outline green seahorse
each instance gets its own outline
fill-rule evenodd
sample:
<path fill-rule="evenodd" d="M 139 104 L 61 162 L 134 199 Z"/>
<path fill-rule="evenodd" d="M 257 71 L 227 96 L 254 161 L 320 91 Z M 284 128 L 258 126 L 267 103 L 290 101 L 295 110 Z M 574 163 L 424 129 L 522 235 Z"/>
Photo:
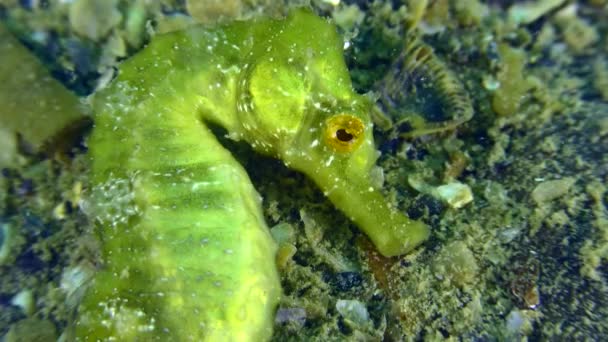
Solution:
<path fill-rule="evenodd" d="M 378 155 L 372 140 L 371 100 L 354 92 L 342 54 L 343 43 L 332 24 L 301 8 L 282 20 L 268 19 L 233 23 L 217 28 L 199 27 L 156 37 L 145 49 L 121 65 L 119 76 L 105 89 L 94 95 L 95 125 L 89 144 L 92 158 L 92 196 L 103 245 L 102 266 L 85 295 L 74 323 L 77 340 L 166 341 L 262 341 L 271 337 L 274 311 L 281 292 L 274 260 L 276 248 L 263 219 L 259 197 L 243 168 L 215 138 L 205 123 L 224 126 L 231 138 L 248 142 L 258 152 L 278 157 L 289 167 L 309 175 L 331 201 L 364 231 L 383 255 L 390 256 L 406 253 L 428 237 L 428 228 L 390 207 L 368 177 Z"/>

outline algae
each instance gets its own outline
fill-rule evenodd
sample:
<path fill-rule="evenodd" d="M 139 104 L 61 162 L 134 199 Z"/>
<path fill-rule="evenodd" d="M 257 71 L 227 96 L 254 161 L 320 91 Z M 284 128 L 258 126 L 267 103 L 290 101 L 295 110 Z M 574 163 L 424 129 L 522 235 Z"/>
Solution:
<path fill-rule="evenodd" d="M 514 114 L 519 110 L 521 103 L 525 100 L 532 85 L 526 78 L 525 74 L 526 54 L 524 50 L 511 48 L 508 44 L 501 44 L 498 49 L 502 59 L 501 69 L 497 76 L 497 80 L 499 85 L 498 90 L 493 94 L 492 106 L 495 112 L 500 115 L 510 115 Z"/>

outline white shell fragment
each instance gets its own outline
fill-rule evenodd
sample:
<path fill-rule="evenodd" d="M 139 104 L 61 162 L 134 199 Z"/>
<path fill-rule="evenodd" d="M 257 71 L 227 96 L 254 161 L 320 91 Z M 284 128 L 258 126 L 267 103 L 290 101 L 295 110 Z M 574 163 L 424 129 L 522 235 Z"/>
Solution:
<path fill-rule="evenodd" d="M 360 325 L 365 325 L 370 323 L 369 313 L 368 313 L 367 309 L 363 303 L 357 300 L 345 300 L 341 299 L 336 302 L 336 309 L 345 319 L 349 320 L 354 323 Z"/>
<path fill-rule="evenodd" d="M 457 209 L 461 208 L 473 200 L 473 195 L 470 187 L 466 184 L 458 182 L 453 182 L 437 187 L 435 192 L 437 196 L 447 203 L 451 208 Z"/>
<path fill-rule="evenodd" d="M 30 316 L 34 313 L 35 308 L 35 304 L 33 295 L 32 291 L 28 289 L 24 289 L 12 297 L 10 303 L 15 306 L 19 307 L 25 315 Z"/>

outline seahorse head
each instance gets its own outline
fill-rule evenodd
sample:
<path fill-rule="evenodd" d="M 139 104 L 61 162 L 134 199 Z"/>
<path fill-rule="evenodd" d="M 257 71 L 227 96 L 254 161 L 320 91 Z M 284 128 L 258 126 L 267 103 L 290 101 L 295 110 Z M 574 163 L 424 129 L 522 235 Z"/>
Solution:
<path fill-rule="evenodd" d="M 307 11 L 300 10 L 293 13 L 269 34 L 266 43 L 252 52 L 243 77 L 239 82 L 240 92 L 237 104 L 241 135 L 257 150 L 280 158 L 289 167 L 300 171 L 312 178 L 331 201 L 367 233 L 384 255 L 400 254 L 410 249 L 426 238 L 429 233 L 421 223 L 417 229 L 419 234 L 413 239 L 404 232 L 411 228 L 412 221 L 390 208 L 370 179 L 370 172 L 376 161 L 378 154 L 374 146 L 370 114 L 373 103 L 369 98 L 354 92 L 343 56 L 343 42 L 333 25 Z"/>
<path fill-rule="evenodd" d="M 293 13 L 285 20 L 259 49 L 254 50 L 239 85 L 240 91 L 237 107 L 242 135 L 259 151 L 279 157 L 291 168 L 308 169 L 314 165 L 329 169 L 334 168 L 339 177 L 345 179 L 366 178 L 377 157 L 373 142 L 372 125 L 369 114 L 373 103 L 365 96 L 355 93 L 342 55 L 343 43 L 332 24 L 304 10 L 300 10 Z"/>

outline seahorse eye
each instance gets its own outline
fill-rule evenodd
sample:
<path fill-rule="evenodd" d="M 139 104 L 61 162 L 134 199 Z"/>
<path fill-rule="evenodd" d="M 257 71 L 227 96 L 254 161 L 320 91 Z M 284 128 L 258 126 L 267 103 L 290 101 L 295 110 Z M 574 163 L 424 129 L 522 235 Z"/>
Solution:
<path fill-rule="evenodd" d="M 338 152 L 350 152 L 356 149 L 360 145 L 363 140 L 364 130 L 365 128 L 361 119 L 351 115 L 345 114 L 339 114 L 326 120 L 325 135 L 325 140 L 328 145 Z"/>
<path fill-rule="evenodd" d="M 336 131 L 336 138 L 341 141 L 344 142 L 348 142 L 355 138 L 355 137 L 346 130 L 347 129 L 341 128 Z"/>

